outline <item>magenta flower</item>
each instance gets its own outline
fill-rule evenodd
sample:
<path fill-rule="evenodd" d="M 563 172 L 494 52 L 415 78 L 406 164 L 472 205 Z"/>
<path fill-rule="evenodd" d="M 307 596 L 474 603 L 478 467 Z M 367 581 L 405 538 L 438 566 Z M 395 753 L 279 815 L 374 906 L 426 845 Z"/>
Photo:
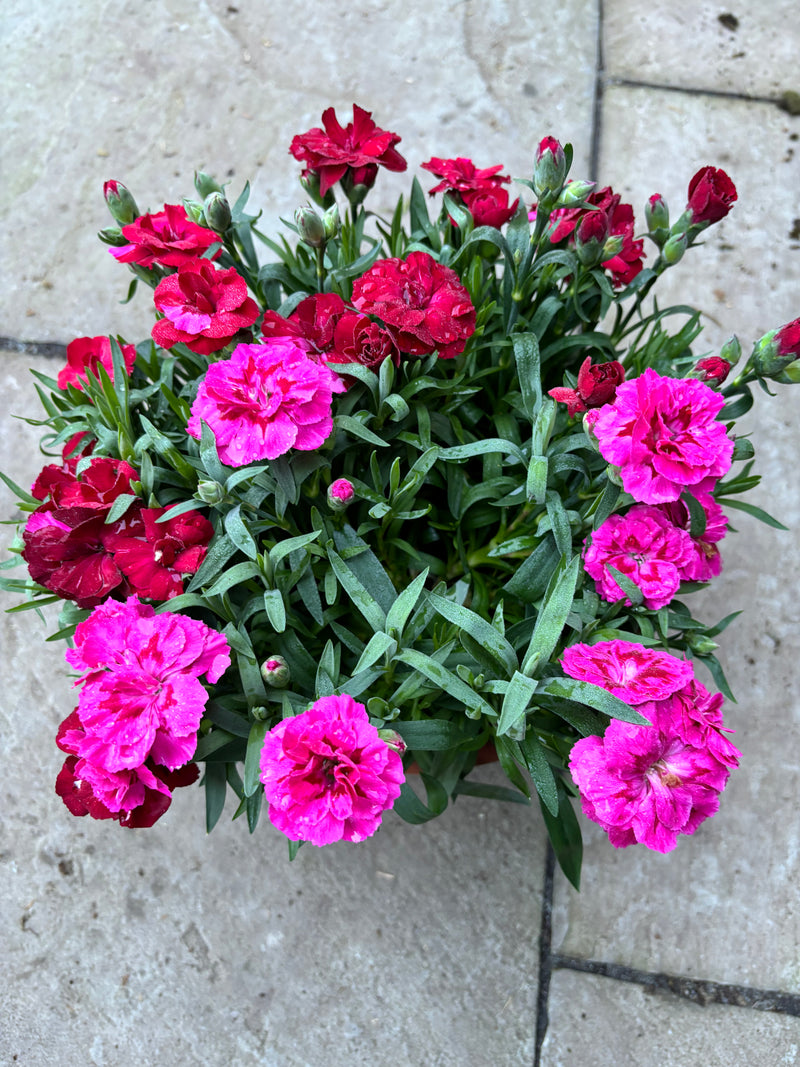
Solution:
<path fill-rule="evenodd" d="M 721 573 L 722 563 L 720 552 L 717 543 L 725 536 L 728 523 L 728 519 L 717 502 L 709 495 L 702 494 L 699 500 L 706 514 L 706 526 L 704 531 L 698 538 L 692 538 L 693 553 L 691 560 L 680 568 L 680 580 L 707 582 Z M 690 526 L 690 516 L 688 508 L 683 500 L 679 500 L 658 506 L 671 523 L 689 532 Z"/>
<path fill-rule="evenodd" d="M 242 466 L 261 459 L 274 459 L 292 449 L 313 450 L 322 445 L 333 429 L 332 394 L 344 391 L 345 387 L 338 375 L 314 360 L 291 338 L 278 336 L 261 345 L 238 345 L 230 358 L 211 365 L 199 387 L 187 428 L 189 434 L 199 439 L 201 435 L 201 420 L 206 422 L 214 433 L 220 460 L 230 466 Z"/>
<path fill-rule="evenodd" d="M 613 719 L 602 738 L 594 735 L 580 740 L 573 746 L 569 767 L 580 792 L 584 814 L 607 831 L 611 844 L 619 849 L 638 842 L 661 853 L 674 849 L 679 834 L 692 834 L 704 820 L 718 811 L 720 794 L 728 779 L 730 766 L 736 766 L 740 754 L 721 732 L 723 728 L 718 703 L 694 683 L 666 699 L 642 704 L 637 708 L 653 725 L 640 727 Z M 699 695 L 702 708 L 694 719 L 687 709 Z"/>
<path fill-rule="evenodd" d="M 668 604 L 679 588 L 683 569 L 694 559 L 694 546 L 687 532 L 673 525 L 659 509 L 637 504 L 626 515 L 613 514 L 593 533 L 591 543 L 585 550 L 584 561 L 585 570 L 596 581 L 599 594 L 604 599 L 611 602 L 623 599 L 626 604 L 631 603 L 608 569 L 609 564 L 641 588 L 644 606 L 654 611 Z"/>
<path fill-rule="evenodd" d="M 574 679 L 595 684 L 630 705 L 639 705 L 648 701 L 663 700 L 692 682 L 694 677 L 692 664 L 661 650 L 646 647 L 637 643 L 614 639 L 590 645 L 581 643 L 570 646 L 562 653 L 561 664 L 564 672 Z"/>
<path fill-rule="evenodd" d="M 641 376 L 619 384 L 613 404 L 588 412 L 584 423 L 592 428 L 602 455 L 610 463 L 619 467 L 624 489 L 640 502 L 653 504 L 676 500 L 687 487 L 696 495 L 711 491 L 719 478 L 727 472 L 731 465 L 734 443 L 727 435 L 725 426 L 716 419 L 726 401 L 720 394 L 696 379 L 675 379 L 661 376 L 649 367 Z"/>
<path fill-rule="evenodd" d="M 67 663 L 84 674 L 75 684 L 82 687 L 77 711 L 84 737 L 73 753 L 108 772 L 136 769 L 149 759 L 172 770 L 185 764 L 195 753 L 197 732 L 209 694 L 198 679 L 202 674 L 215 683 L 230 663 L 230 652 L 224 635 L 187 616 L 165 612 L 158 615 L 134 595 L 124 603 L 107 600 L 75 629 L 75 648 L 66 650 Z"/>
<path fill-rule="evenodd" d="M 308 711 L 282 721 L 267 733 L 260 758 L 261 776 L 269 806 L 269 816 L 274 825 L 291 840 L 305 840 L 320 846 L 340 840 L 362 841 L 378 829 L 384 811 L 391 807 L 399 795 L 404 776 L 401 758 L 378 735 L 377 729 L 371 725 L 365 707 L 346 695 L 319 698 Z"/>

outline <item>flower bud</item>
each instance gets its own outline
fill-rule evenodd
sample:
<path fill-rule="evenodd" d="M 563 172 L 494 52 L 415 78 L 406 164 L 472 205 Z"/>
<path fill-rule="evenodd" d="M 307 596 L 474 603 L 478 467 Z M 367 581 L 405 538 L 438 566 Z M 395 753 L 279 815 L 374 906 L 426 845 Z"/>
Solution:
<path fill-rule="evenodd" d="M 720 353 L 720 357 L 728 362 L 732 368 L 739 362 L 742 352 L 741 345 L 737 337 L 734 335 L 723 345 Z"/>
<path fill-rule="evenodd" d="M 326 210 L 322 218 L 323 227 L 326 240 L 336 237 L 340 230 L 340 221 L 338 205 L 334 203 L 331 207 Z"/>
<path fill-rule="evenodd" d="M 105 201 L 113 218 L 120 226 L 132 223 L 140 214 L 134 198 L 124 184 L 112 179 L 104 183 L 103 190 Z"/>
<path fill-rule="evenodd" d="M 776 377 L 784 372 L 788 366 L 800 358 L 800 319 L 796 319 L 778 329 L 766 334 L 756 343 L 752 357 L 755 371 L 759 377 Z"/>
<path fill-rule="evenodd" d="M 204 503 L 211 506 L 215 506 L 223 502 L 226 497 L 226 493 L 225 489 L 219 482 L 212 480 L 199 481 L 195 495 L 198 498 Z"/>
<path fill-rule="evenodd" d="M 565 154 L 562 146 L 559 141 L 551 136 L 546 136 L 538 145 L 533 175 L 533 189 L 538 199 L 556 198 L 560 192 L 566 178 L 567 168 Z"/>
<path fill-rule="evenodd" d="M 719 221 L 727 215 L 737 197 L 736 187 L 725 171 L 709 166 L 703 166 L 691 179 L 688 186 L 686 211 L 691 212 L 691 220 L 694 225 L 706 225 Z"/>
<path fill-rule="evenodd" d="M 190 220 L 196 224 L 201 225 L 205 225 L 205 221 L 203 204 L 183 197 L 183 205 Z"/>
<path fill-rule="evenodd" d="M 317 248 L 323 246 L 326 240 L 325 229 L 322 219 L 311 206 L 305 206 L 297 209 L 294 214 L 294 218 L 298 233 L 302 241 L 311 247 Z"/>
<path fill-rule="evenodd" d="M 650 196 L 645 206 L 645 218 L 648 226 L 648 230 L 652 233 L 662 229 L 669 230 L 669 211 L 666 202 L 660 193 L 656 193 Z"/>
<path fill-rule="evenodd" d="M 604 263 L 620 254 L 624 246 L 624 239 L 620 236 L 609 236 L 606 241 L 602 250 L 601 261 Z"/>
<path fill-rule="evenodd" d="M 353 485 L 347 478 L 341 478 L 334 481 L 329 487 L 327 493 L 327 498 L 329 506 L 335 511 L 339 512 L 345 510 L 355 497 L 355 491 Z"/>
<path fill-rule="evenodd" d="M 290 678 L 290 671 L 287 663 L 285 659 L 278 655 L 274 655 L 267 658 L 261 666 L 260 671 L 265 684 L 273 688 L 284 688 L 289 684 Z"/>
<path fill-rule="evenodd" d="M 300 177 L 300 184 L 311 200 L 321 207 L 326 208 L 330 207 L 335 201 L 334 195 L 331 188 L 328 190 L 324 197 L 320 195 L 320 178 L 317 172 L 309 170 L 304 170 Z"/>
<path fill-rule="evenodd" d="M 600 263 L 603 257 L 603 248 L 608 236 L 609 225 L 608 217 L 603 210 L 592 210 L 583 214 L 575 230 L 575 250 L 579 260 L 585 267 L 592 267 Z"/>
<path fill-rule="evenodd" d="M 402 756 L 407 750 L 407 744 L 397 731 L 389 729 L 378 730 L 378 735 L 387 745 L 390 748 Z"/>
<path fill-rule="evenodd" d="M 122 233 L 120 229 L 115 227 L 110 227 L 98 231 L 97 235 L 102 242 L 110 245 L 120 247 L 129 243 Z"/>
<path fill-rule="evenodd" d="M 555 206 L 558 208 L 572 208 L 583 205 L 595 186 L 595 182 L 580 180 L 570 180 L 563 188 L 559 196 Z"/>
<path fill-rule="evenodd" d="M 664 245 L 661 251 L 662 256 L 665 262 L 669 265 L 675 265 L 681 260 L 688 246 L 688 237 L 686 233 L 672 235 Z"/>
<path fill-rule="evenodd" d="M 211 194 L 215 192 L 222 193 L 223 189 L 214 178 L 204 172 L 195 172 L 194 179 L 194 184 L 199 196 L 204 200 Z"/>
<path fill-rule="evenodd" d="M 718 649 L 719 645 L 710 638 L 704 635 L 691 634 L 687 636 L 687 642 L 690 648 L 697 654 L 702 656 L 709 655 Z"/>
<path fill-rule="evenodd" d="M 721 385 L 727 378 L 731 368 L 731 364 L 726 360 L 719 357 L 713 356 L 702 359 L 697 363 L 691 376 L 711 385 Z"/>
<path fill-rule="evenodd" d="M 231 224 L 231 209 L 228 201 L 222 192 L 213 191 L 205 198 L 203 210 L 205 221 L 209 228 L 221 235 L 225 233 Z"/>

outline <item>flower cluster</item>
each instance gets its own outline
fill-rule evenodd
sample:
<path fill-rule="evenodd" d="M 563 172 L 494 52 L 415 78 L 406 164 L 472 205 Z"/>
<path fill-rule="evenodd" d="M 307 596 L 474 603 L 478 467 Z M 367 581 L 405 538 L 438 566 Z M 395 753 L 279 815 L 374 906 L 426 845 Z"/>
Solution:
<path fill-rule="evenodd" d="M 272 240 L 248 211 L 249 185 L 233 202 L 212 175 L 195 175 L 195 196 L 143 215 L 121 181 L 107 181 L 103 194 L 116 225 L 100 232 L 112 255 L 152 294 L 152 336 L 134 346 L 108 336 L 74 339 L 57 382 L 44 379 L 48 455 L 64 449 L 19 496 L 25 522 L 13 548 L 29 576 L 0 582 L 35 603 L 63 599 L 58 636 L 75 639 L 67 661 L 80 673 L 78 706 L 63 722 L 56 741 L 67 757 L 55 787 L 72 813 L 150 826 L 168 807 L 173 789 L 202 777 L 209 830 L 232 794 L 252 833 L 264 805 L 294 854 L 301 843 L 360 842 L 377 831 L 388 809 L 413 824 L 440 814 L 453 797 L 487 792 L 468 777 L 489 751 L 498 757 L 510 783 L 494 795 L 528 802 L 538 795 L 559 862 L 575 886 L 579 881 L 580 832 L 571 807 L 577 786 L 584 812 L 620 847 L 635 843 L 666 852 L 713 813 L 738 754 L 722 721 L 721 704 L 729 690 L 714 641 L 730 620 L 706 620 L 686 599 L 719 574 L 730 507 L 775 520 L 737 498 L 755 485 L 752 444 L 736 432 L 736 418 L 752 404 L 752 386 L 800 380 L 800 319 L 758 338 L 748 358 L 734 337 L 717 353 L 691 351 L 700 328 L 684 306 L 651 305 L 652 288 L 736 202 L 736 189 L 726 173 L 705 165 L 689 180 L 684 211 L 673 219 L 661 191 L 647 196 L 641 221 L 612 188 L 569 177 L 571 150 L 549 135 L 532 149 L 530 177 L 517 178 L 449 151 L 422 164 L 442 198 L 433 212 L 418 180 L 388 219 L 363 206 L 382 170 L 405 171 L 399 138 L 355 104 L 351 122 L 340 122 L 332 108 L 289 145 L 308 203 L 296 208 L 290 237 Z M 710 693 L 697 676 L 707 666 L 720 692 Z"/>

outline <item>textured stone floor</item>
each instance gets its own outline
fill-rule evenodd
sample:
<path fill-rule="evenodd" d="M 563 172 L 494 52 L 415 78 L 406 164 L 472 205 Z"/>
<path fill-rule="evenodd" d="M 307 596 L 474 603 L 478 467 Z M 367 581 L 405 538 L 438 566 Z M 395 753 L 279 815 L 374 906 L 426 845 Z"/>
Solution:
<path fill-rule="evenodd" d="M 725 632 L 720 655 L 738 701 L 725 711 L 744 756 L 716 816 L 669 855 L 610 848 L 604 834 L 586 822 L 583 888 L 577 895 L 548 861 L 545 834 L 531 810 L 465 798 L 436 822 L 415 829 L 390 816 L 377 838 L 355 848 L 306 849 L 289 866 L 283 841 L 265 824 L 254 838 L 227 818 L 206 838 L 197 794 L 186 789 L 152 831 L 133 832 L 72 818 L 51 791 L 61 758 L 51 739 L 72 700 L 60 646 L 43 644 L 45 626 L 31 611 L 0 618 L 0 1063 L 39 1067 L 64 1064 L 277 1067 L 485 1067 L 668 1067 L 679 1065 L 771 1067 L 800 1062 L 800 700 L 800 468 L 800 389 L 779 388 L 746 418 L 765 483 L 750 496 L 790 528 L 783 533 L 737 513 L 738 534 L 724 541 L 725 570 L 702 600 L 702 618 L 747 612 Z M 152 210 L 190 192 L 193 170 L 205 169 L 238 187 L 248 176 L 266 228 L 301 201 L 288 145 L 293 134 L 317 124 L 323 107 L 359 103 L 401 136 L 411 169 L 430 156 L 472 155 L 479 167 L 501 162 L 513 175 L 529 174 L 534 146 L 548 132 L 576 145 L 574 172 L 614 186 L 640 215 L 648 194 L 659 190 L 680 211 L 689 177 L 704 163 L 725 167 L 740 190 L 735 209 L 667 279 L 663 297 L 704 309 L 708 351 L 735 332 L 746 349 L 761 333 L 800 315 L 800 115 L 796 114 L 800 17 L 795 0 L 755 0 L 729 8 L 704 0 L 570 0 L 544 7 L 519 1 L 356 0 L 348 7 L 235 0 L 5 1 L 0 16 L 4 47 L 0 228 L 0 468 L 24 485 L 41 469 L 37 428 L 15 417 L 39 414 L 28 366 L 54 375 L 71 338 L 114 330 L 135 341 L 150 331 L 146 301 L 120 305 L 127 280 L 93 235 L 108 222 L 100 190 L 106 178 L 123 179 Z M 408 175 L 387 175 L 376 188 L 378 210 L 407 187 Z M 0 520 L 14 518 L 13 496 L 0 483 Z"/>

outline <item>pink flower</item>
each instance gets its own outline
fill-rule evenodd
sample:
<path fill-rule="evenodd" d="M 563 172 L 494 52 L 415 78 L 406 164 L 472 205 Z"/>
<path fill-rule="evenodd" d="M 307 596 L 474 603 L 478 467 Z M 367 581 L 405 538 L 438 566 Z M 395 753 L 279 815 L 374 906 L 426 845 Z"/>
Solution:
<path fill-rule="evenodd" d="M 740 754 L 721 732 L 723 728 L 718 702 L 694 682 L 666 699 L 645 703 L 637 708 L 653 725 L 641 726 L 612 720 L 603 737 L 584 737 L 573 746 L 569 767 L 580 792 L 584 813 L 608 833 L 611 844 L 619 849 L 638 842 L 661 853 L 674 849 L 679 834 L 693 834 L 700 824 L 719 809 L 719 796 Z M 700 699 L 700 711 L 690 712 L 691 702 Z"/>
<path fill-rule="evenodd" d="M 123 604 L 109 600 L 94 609 L 91 615 L 75 629 L 75 647 L 66 651 L 67 662 L 83 675 L 75 684 L 81 686 L 77 714 L 85 736 L 75 746 L 74 754 L 109 773 L 140 768 L 149 759 L 172 770 L 185 764 L 195 752 L 198 728 L 209 695 L 199 679 L 202 674 L 213 684 L 230 665 L 230 653 L 225 636 L 201 622 L 169 611 L 156 615 L 154 609 L 132 596 Z"/>
<path fill-rule="evenodd" d="M 358 310 L 381 318 L 402 352 L 417 356 L 427 355 L 438 349 L 439 358 L 453 358 L 463 351 L 467 339 L 473 334 L 475 327 L 475 310 L 469 295 L 454 270 L 442 266 L 426 252 L 412 252 L 405 259 L 391 258 L 377 261 L 361 278 L 355 280 L 353 290 L 353 304 Z"/>
<path fill-rule="evenodd" d="M 614 402 L 587 414 L 585 420 L 596 436 L 600 452 L 608 462 L 619 467 L 624 489 L 640 502 L 659 503 L 676 500 L 687 487 L 694 493 L 710 492 L 716 482 L 731 466 L 734 443 L 727 435 L 725 426 L 715 419 L 726 402 L 721 395 L 696 379 L 680 380 L 661 376 L 649 367 L 641 375 L 618 386 Z"/>
<path fill-rule="evenodd" d="M 399 795 L 404 776 L 401 759 L 378 735 L 377 729 L 369 723 L 366 708 L 347 695 L 319 698 L 307 712 L 283 720 L 267 733 L 261 755 L 260 765 L 271 822 L 291 840 L 306 840 L 320 846 L 340 840 L 360 841 L 372 835 L 378 828 L 384 811 L 391 807 Z"/>
<path fill-rule="evenodd" d="M 370 188 L 374 185 L 379 165 L 391 171 L 405 171 L 407 163 L 394 147 L 401 139 L 397 134 L 377 128 L 371 117 L 371 113 L 353 104 L 353 122 L 342 128 L 337 119 L 333 108 L 326 109 L 321 117 L 324 129 L 314 128 L 293 138 L 289 151 L 296 159 L 307 164 L 307 170 L 318 175 L 320 182 L 319 192 L 323 197 L 334 184 L 347 176 L 352 185 L 362 185 Z"/>
<path fill-rule="evenodd" d="M 183 205 L 165 205 L 164 210 L 158 213 L 142 215 L 129 224 L 122 227 L 122 233 L 130 243 L 122 246 L 109 248 L 109 252 L 120 262 L 137 264 L 144 267 L 152 267 L 154 263 L 176 267 L 202 255 L 220 238 L 215 232 L 191 222 Z"/>
<path fill-rule="evenodd" d="M 81 390 L 89 372 L 96 376 L 98 365 L 102 365 L 113 381 L 113 360 L 110 339 L 106 335 L 96 337 L 78 337 L 68 344 L 66 351 L 67 359 L 65 367 L 59 372 L 57 380 L 59 389 L 66 389 L 70 384 Z M 131 345 L 120 345 L 127 374 L 131 372 L 136 359 L 136 348 Z"/>
<path fill-rule="evenodd" d="M 638 705 L 648 701 L 665 699 L 692 682 L 694 677 L 692 664 L 661 650 L 648 648 L 640 644 L 616 639 L 590 645 L 581 643 L 570 646 L 562 653 L 561 664 L 564 672 L 572 678 L 597 685 L 630 705 Z"/>
<path fill-rule="evenodd" d="M 626 515 L 612 514 L 592 535 L 591 544 L 585 549 L 584 562 L 585 570 L 596 582 L 600 597 L 612 602 L 622 599 L 627 604 L 631 603 L 608 569 L 611 565 L 641 589 L 645 607 L 655 611 L 669 603 L 679 589 L 682 569 L 692 561 L 695 549 L 687 532 L 672 525 L 658 508 L 638 505 L 633 507 Z"/>
<path fill-rule="evenodd" d="M 322 445 L 333 429 L 332 394 L 344 391 L 344 384 L 336 374 L 316 362 L 292 338 L 275 338 L 262 345 L 238 345 L 229 359 L 211 364 L 200 385 L 187 428 L 189 434 L 200 439 L 202 419 L 214 433 L 221 462 L 232 466 L 240 466 L 262 459 L 274 459 L 292 449 L 313 450 Z"/>
<path fill-rule="evenodd" d="M 698 538 L 692 538 L 693 553 L 690 561 L 680 568 L 680 580 L 706 582 L 721 573 L 722 563 L 717 543 L 725 536 L 728 520 L 718 503 L 709 495 L 703 494 L 699 499 L 706 516 L 706 526 L 704 531 Z M 689 532 L 691 523 L 689 510 L 683 499 L 660 505 L 659 508 L 672 524 Z"/>
<path fill-rule="evenodd" d="M 165 317 L 156 322 L 152 330 L 153 339 L 160 347 L 168 349 L 179 343 L 183 343 L 196 353 L 208 355 L 225 347 L 238 331 L 251 326 L 258 317 L 259 311 L 255 301 L 248 296 L 246 283 L 234 269 L 217 269 L 209 260 L 195 259 L 179 266 L 178 271 L 162 279 L 154 291 L 155 306 Z"/>
<path fill-rule="evenodd" d="M 732 180 L 723 170 L 708 166 L 699 169 L 689 182 L 688 191 L 687 211 L 691 212 L 691 224 L 710 223 L 717 222 L 727 215 L 737 197 L 737 190 Z"/>
<path fill-rule="evenodd" d="M 587 357 L 580 367 L 577 378 L 577 388 L 559 387 L 549 390 L 548 395 L 558 402 L 567 403 L 569 417 L 592 408 L 602 406 L 614 400 L 617 387 L 624 380 L 625 372 L 621 363 L 614 361 L 601 364 L 591 364 L 591 357 Z"/>
<path fill-rule="evenodd" d="M 352 482 L 345 478 L 340 478 L 332 482 L 328 489 L 327 495 L 329 504 L 338 510 L 342 510 L 354 500 L 355 492 Z"/>

